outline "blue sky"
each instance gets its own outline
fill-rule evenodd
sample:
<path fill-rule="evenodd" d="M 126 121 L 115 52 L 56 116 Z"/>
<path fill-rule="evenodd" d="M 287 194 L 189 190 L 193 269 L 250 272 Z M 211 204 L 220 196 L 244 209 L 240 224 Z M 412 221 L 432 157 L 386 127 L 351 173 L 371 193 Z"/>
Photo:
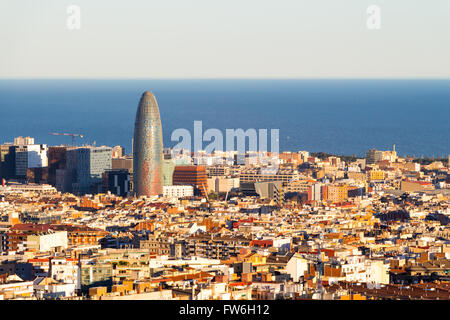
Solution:
<path fill-rule="evenodd" d="M 450 78 L 450 0 L 286 0 L 271 1 L 263 0 L 131 0 L 127 1 L 103 0 L 3 0 L 0 6 L 0 78 Z M 378 5 L 381 10 L 381 30 L 369 30 L 366 25 L 367 15 L 366 10 L 369 5 Z M 68 15 L 66 11 L 69 5 L 78 5 L 81 10 L 81 30 L 69 30 L 66 25 Z"/>

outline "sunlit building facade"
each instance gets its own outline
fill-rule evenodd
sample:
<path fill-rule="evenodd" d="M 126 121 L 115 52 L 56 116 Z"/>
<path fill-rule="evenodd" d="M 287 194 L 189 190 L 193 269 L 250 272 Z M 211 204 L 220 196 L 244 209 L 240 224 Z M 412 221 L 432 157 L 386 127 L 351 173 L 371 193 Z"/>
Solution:
<path fill-rule="evenodd" d="M 155 96 L 147 90 L 142 96 L 139 103 L 137 111 L 134 131 L 133 150 L 133 178 L 134 194 L 137 196 L 148 196 L 159 195 L 163 193 L 163 176 L 162 172 L 163 154 L 163 148 L 162 129 L 159 110 Z"/>

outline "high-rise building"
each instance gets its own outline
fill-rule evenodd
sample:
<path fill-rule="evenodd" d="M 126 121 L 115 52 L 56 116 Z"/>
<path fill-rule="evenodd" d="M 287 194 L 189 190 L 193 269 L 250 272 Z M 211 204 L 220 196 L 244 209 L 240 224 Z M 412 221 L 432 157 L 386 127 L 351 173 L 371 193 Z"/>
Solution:
<path fill-rule="evenodd" d="M 34 168 L 29 168 L 27 169 L 26 180 L 27 183 L 48 184 L 48 167 L 36 167 Z"/>
<path fill-rule="evenodd" d="M 377 149 L 371 149 L 366 152 L 366 164 L 374 164 L 383 160 L 383 151 L 375 150 Z"/>
<path fill-rule="evenodd" d="M 16 178 L 23 179 L 27 178 L 27 168 L 38 168 L 47 167 L 48 163 L 47 152 L 47 145 L 43 144 L 28 144 L 26 145 L 17 145 L 15 149 L 15 172 Z"/>
<path fill-rule="evenodd" d="M 15 148 L 17 147 L 10 145 L 0 145 L 0 179 L 3 179 L 7 180 L 11 179 L 15 177 Z"/>
<path fill-rule="evenodd" d="M 56 173 L 58 169 L 66 169 L 66 157 L 67 147 L 63 146 L 49 146 L 48 149 L 48 183 L 53 186 L 56 186 Z"/>
<path fill-rule="evenodd" d="M 188 166 L 176 166 L 173 175 L 173 185 L 190 185 L 194 187 L 194 194 L 200 194 L 206 197 L 207 181 L 207 176 L 205 166 L 186 165 Z"/>
<path fill-rule="evenodd" d="M 102 183 L 102 174 L 111 168 L 112 150 L 110 147 L 92 147 L 83 147 L 67 150 L 67 179 L 72 179 L 71 188 L 73 190 L 63 190 L 78 194 L 95 193 L 101 191 Z"/>
<path fill-rule="evenodd" d="M 148 196 L 159 195 L 163 193 L 163 175 L 162 171 L 163 155 L 163 148 L 162 129 L 159 110 L 155 96 L 151 92 L 147 91 L 143 93 L 138 106 L 134 130 L 133 151 L 133 181 L 134 193 L 138 196 Z"/>

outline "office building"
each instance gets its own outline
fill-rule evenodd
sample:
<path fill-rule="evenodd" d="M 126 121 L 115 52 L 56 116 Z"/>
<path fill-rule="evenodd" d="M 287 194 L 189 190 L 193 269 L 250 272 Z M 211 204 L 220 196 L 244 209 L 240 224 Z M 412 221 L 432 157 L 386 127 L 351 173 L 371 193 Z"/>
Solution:
<path fill-rule="evenodd" d="M 260 182 L 275 181 L 279 181 L 288 182 L 292 180 L 299 180 L 300 176 L 297 170 L 285 169 L 274 170 L 274 172 L 265 172 L 260 168 L 247 168 L 249 169 L 242 170 L 239 176 L 241 182 Z"/>
<path fill-rule="evenodd" d="M 207 182 L 207 176 L 205 166 L 200 166 L 188 165 L 186 166 L 176 166 L 173 175 L 173 185 L 190 185 L 194 187 L 194 194 L 206 196 Z"/>
<path fill-rule="evenodd" d="M 184 185 L 179 185 L 175 186 L 171 185 L 172 186 L 163 186 L 163 196 L 169 198 L 174 198 L 176 199 L 184 197 L 192 197 L 194 194 L 194 187 L 190 185 L 182 186 Z"/>
<path fill-rule="evenodd" d="M 382 161 L 383 157 L 383 151 L 380 151 L 375 149 L 371 149 L 366 152 L 366 164 L 374 164 L 377 162 L 378 162 Z"/>
<path fill-rule="evenodd" d="M 47 145 L 43 144 L 29 144 L 27 145 L 17 145 L 15 149 L 15 174 L 16 178 L 21 179 L 26 179 L 27 175 L 27 168 L 38 168 L 47 167 L 48 163 L 47 152 Z"/>
<path fill-rule="evenodd" d="M 62 170 L 66 169 L 66 164 L 67 158 L 66 153 L 68 148 L 64 146 L 49 146 L 48 149 L 48 183 L 53 186 L 56 186 L 56 172 L 58 169 Z"/>
<path fill-rule="evenodd" d="M 208 192 L 212 191 L 216 193 L 225 193 L 230 191 L 235 188 L 239 188 L 239 178 L 229 178 L 221 176 L 213 176 L 215 177 L 208 178 Z"/>
<path fill-rule="evenodd" d="M 227 176 L 231 175 L 231 168 L 228 166 L 221 165 L 217 165 L 215 166 L 209 166 L 206 168 L 208 177 L 209 178 L 217 176 Z"/>
<path fill-rule="evenodd" d="M 113 194 L 124 197 L 127 197 L 131 195 L 131 189 L 130 191 L 131 183 L 131 176 L 128 170 L 124 169 L 111 169 L 113 170 L 108 170 L 103 173 L 103 189 L 105 192 L 109 191 Z"/>
<path fill-rule="evenodd" d="M 112 169 L 125 169 L 129 171 L 130 173 L 133 172 L 133 158 L 129 156 L 123 156 L 125 157 L 113 158 L 112 159 Z"/>
<path fill-rule="evenodd" d="M 255 190 L 259 197 L 263 199 L 270 199 L 274 200 L 277 204 L 282 204 L 284 200 L 284 196 L 283 183 L 280 181 L 270 181 L 268 182 L 255 182 Z"/>
<path fill-rule="evenodd" d="M 163 148 L 162 129 L 158 105 L 155 96 L 150 92 L 146 91 L 142 96 L 139 103 L 137 111 L 134 130 L 133 151 L 133 181 L 134 193 L 138 196 L 150 196 L 162 194 L 163 178 L 162 170 L 163 154 Z"/>
<path fill-rule="evenodd" d="M 112 149 L 109 147 L 92 147 L 83 147 L 72 149 L 67 151 L 67 173 L 66 179 L 71 179 L 72 183 L 71 185 L 73 193 L 77 194 L 96 193 L 101 192 L 102 180 L 102 174 L 106 171 L 111 169 Z"/>
<path fill-rule="evenodd" d="M 0 145 L 0 179 L 3 179 L 7 180 L 11 179 L 15 177 L 15 148 L 17 147 L 10 145 Z"/>
<path fill-rule="evenodd" d="M 27 170 L 26 181 L 27 183 L 46 184 L 48 183 L 49 172 L 48 171 L 48 167 L 39 167 L 35 168 L 28 168 Z"/>

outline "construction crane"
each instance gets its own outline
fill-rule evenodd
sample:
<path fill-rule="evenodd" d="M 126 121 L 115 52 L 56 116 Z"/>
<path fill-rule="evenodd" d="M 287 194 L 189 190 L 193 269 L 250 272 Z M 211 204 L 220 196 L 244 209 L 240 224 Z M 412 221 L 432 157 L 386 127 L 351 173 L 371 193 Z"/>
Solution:
<path fill-rule="evenodd" d="M 208 210 L 211 214 L 212 210 L 212 205 L 208 196 L 208 194 L 204 184 L 202 182 L 202 186 L 206 196 L 206 198 L 208 205 Z"/>
<path fill-rule="evenodd" d="M 74 146 L 75 141 L 75 137 L 79 137 L 81 138 L 85 137 L 81 134 L 65 133 L 49 133 L 50 135 L 67 136 L 71 136 L 72 138 L 72 146 Z"/>

